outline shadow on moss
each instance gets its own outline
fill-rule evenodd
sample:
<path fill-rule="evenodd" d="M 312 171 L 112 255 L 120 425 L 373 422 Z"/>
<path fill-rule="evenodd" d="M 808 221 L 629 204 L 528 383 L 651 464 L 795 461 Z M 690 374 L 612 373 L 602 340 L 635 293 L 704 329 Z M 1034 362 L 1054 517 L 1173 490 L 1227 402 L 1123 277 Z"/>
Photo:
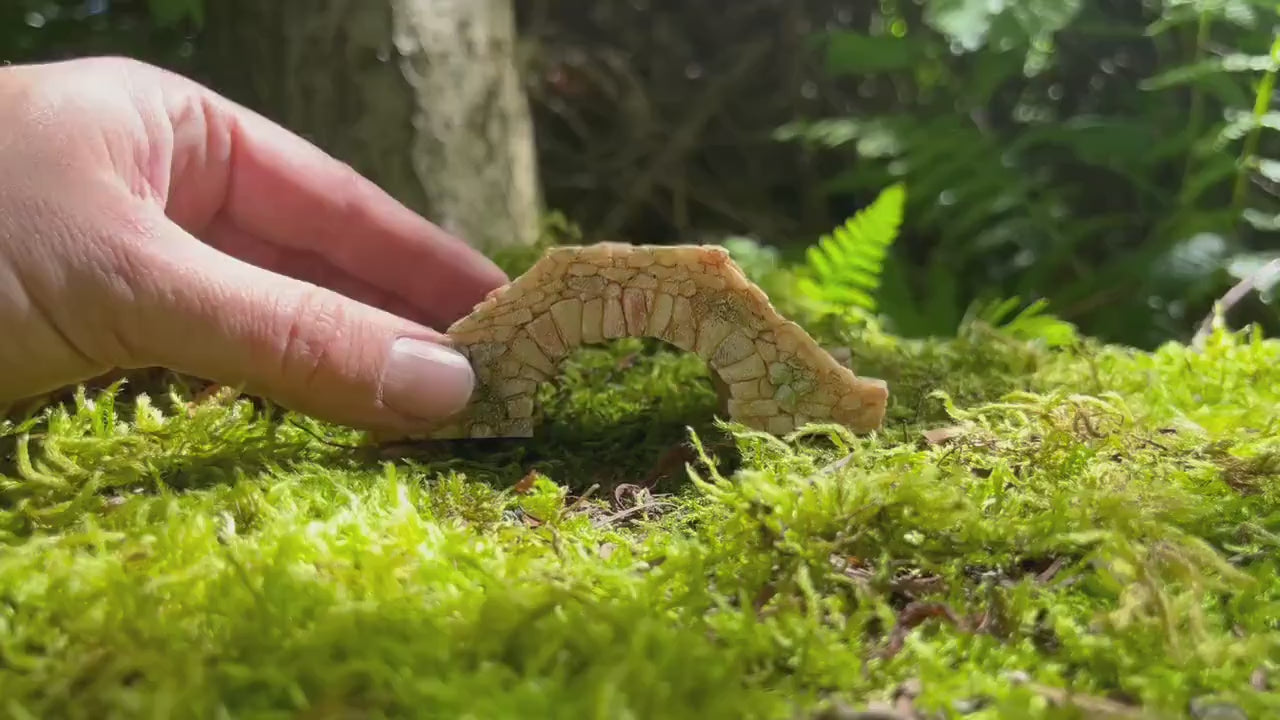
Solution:
<path fill-rule="evenodd" d="M 623 484 L 637 484 L 668 492 L 686 483 L 681 458 L 687 458 L 689 430 L 717 437 L 725 448 L 729 437 L 715 428 L 717 398 L 704 362 L 696 356 L 672 350 L 655 340 L 622 339 L 603 345 L 580 348 L 564 361 L 557 379 L 541 386 L 538 399 L 542 414 L 533 439 L 500 439 L 394 444 L 388 451 L 424 462 L 428 468 L 456 470 L 499 487 L 510 486 L 530 471 L 537 471 L 578 492 L 594 485 L 606 493 Z"/>

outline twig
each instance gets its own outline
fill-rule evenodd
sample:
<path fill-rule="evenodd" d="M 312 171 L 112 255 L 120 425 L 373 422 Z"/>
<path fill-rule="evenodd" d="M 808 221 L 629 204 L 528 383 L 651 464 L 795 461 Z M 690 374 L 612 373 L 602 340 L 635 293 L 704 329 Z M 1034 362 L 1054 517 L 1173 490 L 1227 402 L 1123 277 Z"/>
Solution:
<path fill-rule="evenodd" d="M 749 71 L 773 44 L 768 41 L 759 41 L 745 48 L 735 66 L 708 89 L 702 97 L 702 101 L 692 109 L 670 140 L 649 165 L 631 184 L 621 204 L 611 210 L 600 225 L 599 234 L 606 237 L 616 234 L 636 205 L 642 202 L 661 173 L 696 141 L 703 128 L 719 109 L 725 95 L 734 84 Z"/>
<path fill-rule="evenodd" d="M 571 513 L 575 510 L 593 495 L 600 487 L 599 483 L 593 484 L 570 504 L 564 511 L 565 514 Z"/>
<path fill-rule="evenodd" d="M 1067 557 L 1058 557 L 1047 567 L 1035 576 L 1036 583 L 1045 584 L 1051 581 L 1067 563 Z"/>
<path fill-rule="evenodd" d="M 1225 316 L 1227 312 L 1251 292 L 1280 273 L 1280 258 L 1269 262 L 1250 275 L 1240 281 L 1223 295 L 1221 299 L 1215 303 L 1214 309 L 1203 319 L 1193 340 L 1193 347 L 1201 348 L 1212 334 L 1216 318 L 1220 315 Z"/>
<path fill-rule="evenodd" d="M 622 510 L 618 512 L 599 518 L 592 523 L 594 527 L 599 528 L 607 526 L 647 510 L 652 510 L 664 507 L 674 507 L 675 503 L 668 501 L 660 501 L 654 500 Z"/>
<path fill-rule="evenodd" d="M 855 456 L 855 453 L 849 453 L 841 458 L 825 466 L 818 471 L 817 475 L 823 475 L 835 473 L 841 470 L 851 463 Z"/>
<path fill-rule="evenodd" d="M 1124 704 L 1105 698 L 1075 693 L 1070 691 L 1033 682 L 1026 678 L 1014 678 L 1014 684 L 1024 686 L 1058 706 L 1072 707 L 1085 712 L 1087 717 L 1103 720 L 1143 720 L 1152 717 L 1140 708 Z"/>
<path fill-rule="evenodd" d="M 885 646 L 878 655 L 883 659 L 890 659 L 901 651 L 909 634 L 917 627 L 931 619 L 942 619 L 965 631 L 971 630 L 965 621 L 961 618 L 946 604 L 933 602 L 911 602 L 899 613 L 897 624 L 893 629 Z"/>

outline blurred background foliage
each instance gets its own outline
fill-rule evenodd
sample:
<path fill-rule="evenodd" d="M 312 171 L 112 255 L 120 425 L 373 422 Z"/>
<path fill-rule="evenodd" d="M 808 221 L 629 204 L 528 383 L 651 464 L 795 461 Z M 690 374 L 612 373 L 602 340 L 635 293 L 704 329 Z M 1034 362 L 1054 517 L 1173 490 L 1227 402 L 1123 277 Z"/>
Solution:
<path fill-rule="evenodd" d="M 1259 322 L 1273 333 L 1278 322 L 1267 272 L 1277 253 L 1280 112 L 1271 110 L 1278 62 L 1277 3 L 1250 0 L 745 0 L 728 4 L 671 0 L 516 0 L 527 89 L 534 106 L 542 177 L 548 204 L 575 224 L 585 238 L 659 242 L 723 241 L 761 274 L 771 262 L 809 265 L 792 290 L 834 299 L 856 297 L 868 261 L 874 268 L 875 311 L 888 328 L 906 335 L 953 334 L 980 309 L 1007 316 L 1022 302 L 1036 318 L 1044 308 L 1090 335 L 1143 347 L 1190 338 L 1215 301 L 1241 280 L 1257 286 L 1230 311 L 1232 323 Z M 200 78 L 201 0 L 6 0 L 0 11 L 0 59 L 19 62 L 104 53 L 127 54 Z M 903 204 L 863 254 L 842 266 L 816 248 L 836 248 L 856 214 L 879 200 Z M 850 272 L 849 284 L 830 281 Z"/>

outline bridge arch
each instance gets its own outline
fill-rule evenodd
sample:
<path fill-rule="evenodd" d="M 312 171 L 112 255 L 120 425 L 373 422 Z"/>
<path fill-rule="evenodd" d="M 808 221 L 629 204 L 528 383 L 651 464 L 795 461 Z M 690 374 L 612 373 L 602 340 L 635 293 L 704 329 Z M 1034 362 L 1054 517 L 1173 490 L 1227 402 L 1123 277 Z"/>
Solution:
<path fill-rule="evenodd" d="M 808 422 L 837 422 L 857 432 L 869 432 L 882 424 L 889 391 L 881 380 L 860 377 L 817 344 L 801 327 L 779 315 L 763 291 L 748 280 L 720 246 L 662 246 L 601 243 L 552 248 L 525 274 L 493 292 L 447 331 L 455 347 L 471 361 L 478 383 L 468 407 L 427 436 L 441 439 L 533 436 L 537 419 L 536 394 L 539 384 L 555 378 L 560 362 L 580 346 L 602 344 L 624 337 L 653 338 L 703 358 L 722 397 L 722 410 L 732 419 L 758 430 L 780 435 Z"/>

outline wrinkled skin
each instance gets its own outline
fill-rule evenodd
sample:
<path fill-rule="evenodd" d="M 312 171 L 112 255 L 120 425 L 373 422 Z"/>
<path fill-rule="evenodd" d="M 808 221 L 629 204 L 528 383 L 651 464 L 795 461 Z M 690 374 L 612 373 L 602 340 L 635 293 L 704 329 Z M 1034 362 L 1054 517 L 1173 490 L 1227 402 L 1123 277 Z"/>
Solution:
<path fill-rule="evenodd" d="M 95 377 L 111 370 L 159 366 L 243 389 L 323 419 L 374 430 L 411 430 L 429 425 L 463 407 L 475 381 L 464 359 L 449 350 L 440 332 L 508 278 L 469 246 L 408 210 L 355 172 L 294 135 L 191 81 L 148 65 L 123 59 L 97 58 L 0 69 L 0 374 L 0 405 Z"/>

